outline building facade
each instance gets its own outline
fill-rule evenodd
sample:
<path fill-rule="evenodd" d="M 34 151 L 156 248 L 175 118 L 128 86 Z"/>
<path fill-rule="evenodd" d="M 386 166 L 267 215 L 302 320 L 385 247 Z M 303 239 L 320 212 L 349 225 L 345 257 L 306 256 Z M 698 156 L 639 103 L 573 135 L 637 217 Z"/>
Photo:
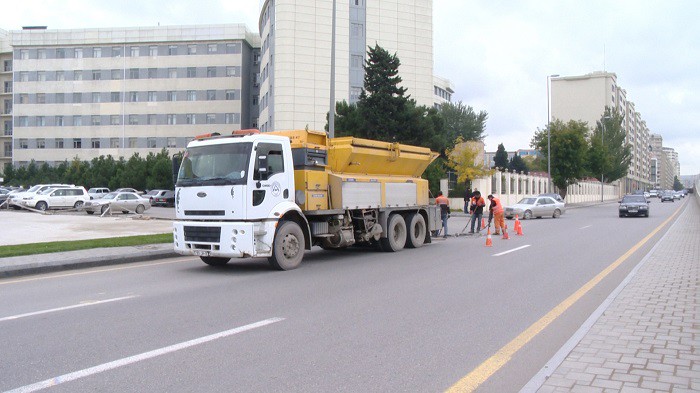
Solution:
<path fill-rule="evenodd" d="M 2 132 L 0 132 L 0 172 L 1 174 L 5 164 L 10 163 L 12 159 L 12 153 L 13 143 L 12 139 L 13 131 L 12 111 L 13 107 L 13 84 L 12 71 L 13 67 L 12 50 L 8 32 L 0 29 L 0 106 L 0 127 L 2 127 Z"/>
<path fill-rule="evenodd" d="M 261 42 L 260 89 L 260 115 L 258 121 L 261 131 L 307 128 L 323 130 L 327 123 L 326 117 L 330 107 L 332 14 L 332 0 L 301 2 L 294 0 L 266 0 L 263 4 L 259 21 Z M 418 105 L 434 106 L 432 27 L 432 0 L 413 0 L 409 2 L 397 0 L 351 0 L 336 2 L 335 80 L 335 101 L 357 102 L 363 87 L 364 75 L 363 66 L 365 62 L 367 48 L 377 44 L 398 57 L 401 62 L 399 70 L 403 86 Z"/>
<path fill-rule="evenodd" d="M 621 192 L 627 193 L 639 189 L 647 189 L 651 187 L 651 168 L 650 131 L 640 113 L 636 111 L 634 103 L 627 99 L 627 92 L 618 85 L 616 74 L 608 72 L 596 72 L 579 76 L 555 77 L 551 79 L 551 115 L 553 119 L 570 120 L 581 120 L 587 122 L 590 128 L 594 129 L 602 118 L 606 105 L 624 116 L 622 126 L 626 134 L 626 141 L 631 147 L 631 153 L 632 157 L 627 176 L 621 179 Z"/>
<path fill-rule="evenodd" d="M 239 129 L 252 127 L 257 116 L 254 77 L 257 73 L 256 57 L 260 38 L 249 32 L 244 25 L 200 25 L 139 28 L 52 30 L 36 28 L 10 32 L 11 51 L 12 111 L 13 163 L 23 165 L 31 161 L 54 163 L 75 157 L 85 161 L 103 155 L 128 157 L 136 153 L 143 155 L 163 149 L 180 152 L 195 135 L 210 132 L 226 133 Z"/>
<path fill-rule="evenodd" d="M 452 102 L 452 94 L 454 94 L 454 86 L 452 82 L 447 79 L 437 76 L 433 76 L 434 84 L 434 106 L 437 110 L 443 104 Z"/>
<path fill-rule="evenodd" d="M 673 188 L 674 180 L 674 167 L 667 153 L 667 148 L 663 147 L 663 139 L 661 135 L 657 134 L 651 134 L 650 138 L 651 144 L 652 159 L 651 170 L 651 179 L 653 187 L 657 189 L 668 190 Z"/>

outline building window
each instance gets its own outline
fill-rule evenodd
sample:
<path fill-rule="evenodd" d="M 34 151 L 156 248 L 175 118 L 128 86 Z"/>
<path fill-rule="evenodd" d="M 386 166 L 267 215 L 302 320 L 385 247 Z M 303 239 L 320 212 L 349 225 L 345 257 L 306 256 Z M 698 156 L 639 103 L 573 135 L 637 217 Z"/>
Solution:
<path fill-rule="evenodd" d="M 93 48 L 93 57 L 96 58 L 101 58 L 102 56 L 102 48 L 98 48 Z"/>
<path fill-rule="evenodd" d="M 64 147 L 64 140 L 62 139 L 56 139 L 55 142 L 55 147 L 59 149 L 63 149 Z"/>
<path fill-rule="evenodd" d="M 46 50 L 44 49 L 38 49 L 37 52 L 37 58 L 40 59 L 46 59 L 47 57 Z"/>
<path fill-rule="evenodd" d="M 216 54 L 218 50 L 217 44 L 208 44 L 207 47 L 207 52 L 210 54 Z"/>
<path fill-rule="evenodd" d="M 236 77 L 240 75 L 240 68 L 238 67 L 232 66 L 228 66 L 230 67 L 226 67 L 226 76 L 229 77 Z"/>
<path fill-rule="evenodd" d="M 176 121 L 176 115 L 174 114 L 168 114 L 167 117 L 167 124 L 169 125 L 173 125 L 177 124 Z"/>
<path fill-rule="evenodd" d="M 100 139 L 96 138 L 92 138 L 91 141 L 91 147 L 94 149 L 99 149 L 100 147 Z"/>
<path fill-rule="evenodd" d="M 254 96 L 253 96 L 252 100 L 252 104 L 253 106 L 257 106 L 258 105 L 259 97 L 260 96 L 256 95 Z"/>
<path fill-rule="evenodd" d="M 226 90 L 225 94 L 226 98 L 226 100 L 234 100 L 238 99 L 238 95 L 236 94 L 236 90 Z"/>
<path fill-rule="evenodd" d="M 76 149 L 80 149 L 82 146 L 82 142 L 81 138 L 73 138 L 73 148 Z"/>
<path fill-rule="evenodd" d="M 55 125 L 58 126 L 64 126 L 64 116 L 56 116 L 55 119 Z"/>
<path fill-rule="evenodd" d="M 152 137 L 148 137 L 150 138 L 147 138 L 147 148 L 156 148 L 156 138 Z"/>
<path fill-rule="evenodd" d="M 45 149 L 46 146 L 45 139 L 41 138 L 36 140 L 38 150 L 39 149 Z"/>
<path fill-rule="evenodd" d="M 19 51 L 20 55 L 20 59 L 24 60 L 29 59 L 29 54 L 28 50 L 24 49 L 22 49 Z"/>
<path fill-rule="evenodd" d="M 147 121 L 148 125 L 156 125 L 157 123 L 157 119 L 155 114 L 148 114 L 147 117 Z"/>
<path fill-rule="evenodd" d="M 19 73 L 19 81 L 22 82 L 28 82 L 29 80 L 29 76 L 28 72 L 24 72 L 24 71 Z"/>
<path fill-rule="evenodd" d="M 176 138 L 172 137 L 168 137 L 167 140 L 167 147 L 170 148 L 175 148 L 177 147 Z"/>
<path fill-rule="evenodd" d="M 6 60 L 2 63 L 4 64 L 3 69 L 6 72 L 11 72 L 12 70 L 12 61 L 10 60 Z"/>
<path fill-rule="evenodd" d="M 166 94 L 166 100 L 169 101 L 177 101 L 177 93 L 174 91 L 167 91 Z"/>
<path fill-rule="evenodd" d="M 196 101 L 196 91 L 194 90 L 188 90 L 187 93 L 187 100 L 190 101 Z"/>
<path fill-rule="evenodd" d="M 27 94 L 19 94 L 19 104 L 28 104 L 29 102 L 29 95 Z"/>
<path fill-rule="evenodd" d="M 363 24 L 355 23 L 351 23 L 350 29 L 351 37 L 363 37 L 364 35 L 364 28 Z"/>
<path fill-rule="evenodd" d="M 122 47 L 112 47 L 112 57 L 121 57 L 122 55 Z"/>
<path fill-rule="evenodd" d="M 28 140 L 26 139 L 19 139 L 19 148 L 22 149 L 27 149 L 28 147 Z"/>
<path fill-rule="evenodd" d="M 240 122 L 240 114 L 238 113 L 226 113 L 225 116 L 225 123 L 228 124 L 239 124 Z"/>
<path fill-rule="evenodd" d="M 81 71 L 74 71 L 73 78 L 76 81 L 82 81 L 83 79 L 83 72 Z"/>
<path fill-rule="evenodd" d="M 37 126 L 46 126 L 46 121 L 44 116 L 37 116 L 36 121 L 37 119 Z"/>
<path fill-rule="evenodd" d="M 19 126 L 23 127 L 27 127 L 28 125 L 28 117 L 26 116 L 20 116 L 19 119 Z"/>
<path fill-rule="evenodd" d="M 130 49 L 130 56 L 133 57 L 137 57 L 139 56 L 140 48 L 141 47 L 135 46 L 131 46 Z"/>
<path fill-rule="evenodd" d="M 196 118 L 195 114 L 186 114 L 186 124 L 196 124 Z"/>
<path fill-rule="evenodd" d="M 168 48 L 168 55 L 173 56 L 178 54 L 178 49 L 177 45 L 169 45 Z"/>
<path fill-rule="evenodd" d="M 129 102 L 138 102 L 138 92 L 134 91 L 130 92 L 129 93 Z"/>
<path fill-rule="evenodd" d="M 216 118 L 215 114 L 211 113 L 207 113 L 206 116 L 206 124 L 215 124 L 216 120 Z"/>
<path fill-rule="evenodd" d="M 148 78 L 151 79 L 156 79 L 157 77 L 157 69 L 155 68 L 149 68 L 148 71 Z"/>
<path fill-rule="evenodd" d="M 354 68 L 362 68 L 363 66 L 363 61 L 364 59 L 362 55 L 351 55 L 351 67 Z"/>
<path fill-rule="evenodd" d="M 66 58 L 65 49 L 61 48 L 57 48 L 56 51 L 56 58 L 61 59 Z"/>
<path fill-rule="evenodd" d="M 110 125 L 119 125 L 120 123 L 120 116 L 118 115 L 110 115 Z"/>
<path fill-rule="evenodd" d="M 157 96 L 156 91 L 148 91 L 147 96 L 148 94 L 148 101 L 151 102 L 156 102 L 157 100 Z"/>
<path fill-rule="evenodd" d="M 129 69 L 129 79 L 139 79 L 139 69 L 137 68 L 133 68 Z"/>
<path fill-rule="evenodd" d="M 111 92 L 110 95 L 110 102 L 114 103 L 122 101 L 121 100 L 121 96 L 120 92 Z"/>
<path fill-rule="evenodd" d="M 197 46 L 193 44 L 187 46 L 187 54 L 190 55 L 196 55 L 197 51 Z"/>
<path fill-rule="evenodd" d="M 83 48 L 75 48 L 74 53 L 74 58 L 83 58 Z"/>
<path fill-rule="evenodd" d="M 227 43 L 226 46 L 226 52 L 227 54 L 231 54 L 240 53 L 241 51 L 241 45 L 237 43 Z"/>
<path fill-rule="evenodd" d="M 100 103 L 101 101 L 101 96 L 99 92 L 93 92 L 92 94 L 91 92 L 92 99 L 92 103 Z"/>
<path fill-rule="evenodd" d="M 73 126 L 82 126 L 82 116 L 78 115 L 74 116 L 73 117 Z"/>
<path fill-rule="evenodd" d="M 156 46 L 149 46 L 149 56 L 150 56 L 154 57 L 158 55 L 158 47 Z"/>
<path fill-rule="evenodd" d="M 98 115 L 95 115 L 91 116 L 91 125 L 94 126 L 100 126 L 101 124 L 101 117 Z"/>
<path fill-rule="evenodd" d="M 177 69 L 175 68 L 169 68 L 168 71 L 168 77 L 171 78 L 177 78 Z"/>
<path fill-rule="evenodd" d="M 214 90 L 207 90 L 206 94 L 207 96 L 207 100 L 209 101 L 216 100 L 216 91 Z"/>
<path fill-rule="evenodd" d="M 92 73 L 92 80 L 96 80 L 95 81 L 103 79 L 101 77 L 101 71 L 99 70 L 93 70 Z"/>
<path fill-rule="evenodd" d="M 128 147 L 131 148 L 136 148 L 137 146 L 137 138 L 133 137 L 129 137 L 131 138 L 128 138 Z"/>
<path fill-rule="evenodd" d="M 10 120 L 6 120 L 4 123 L 4 135 L 7 136 L 12 136 L 12 121 Z"/>
<path fill-rule="evenodd" d="M 207 67 L 207 77 L 211 78 L 212 77 L 216 77 L 216 67 Z"/>
<path fill-rule="evenodd" d="M 128 118 L 129 124 L 130 125 L 138 125 L 138 115 L 130 114 Z"/>
<path fill-rule="evenodd" d="M 47 80 L 46 73 L 45 71 L 41 71 L 37 72 L 37 81 L 38 81 L 42 82 Z"/>
<path fill-rule="evenodd" d="M 56 74 L 56 81 L 65 81 L 65 72 L 63 71 L 57 71 Z"/>
<path fill-rule="evenodd" d="M 36 103 L 39 104 L 45 104 L 46 102 L 46 94 L 44 93 L 40 93 L 36 94 Z"/>
<path fill-rule="evenodd" d="M 110 148 L 120 148 L 120 142 L 119 138 L 110 138 Z"/>
<path fill-rule="evenodd" d="M 196 68 L 194 67 L 188 67 L 187 70 L 187 75 L 186 73 L 187 78 L 194 78 L 197 76 L 196 73 Z"/>

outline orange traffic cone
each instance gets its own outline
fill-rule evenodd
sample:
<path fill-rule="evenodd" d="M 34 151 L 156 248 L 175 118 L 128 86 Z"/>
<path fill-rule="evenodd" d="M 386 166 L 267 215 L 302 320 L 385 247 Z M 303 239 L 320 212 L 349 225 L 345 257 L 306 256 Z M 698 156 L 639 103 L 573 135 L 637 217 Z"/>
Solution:
<path fill-rule="evenodd" d="M 485 246 L 488 247 L 492 247 L 492 236 L 491 238 L 490 226 L 487 231 L 487 235 L 486 242 Z"/>
<path fill-rule="evenodd" d="M 502 239 L 507 240 L 509 240 L 509 236 L 507 232 L 506 228 L 503 228 L 503 235 Z"/>
<path fill-rule="evenodd" d="M 522 236 L 523 234 L 522 230 L 522 226 L 519 220 L 518 215 L 516 215 L 516 217 L 514 227 L 517 235 Z"/>
<path fill-rule="evenodd" d="M 482 217 L 481 228 L 482 229 L 486 229 L 486 223 L 485 218 Z"/>

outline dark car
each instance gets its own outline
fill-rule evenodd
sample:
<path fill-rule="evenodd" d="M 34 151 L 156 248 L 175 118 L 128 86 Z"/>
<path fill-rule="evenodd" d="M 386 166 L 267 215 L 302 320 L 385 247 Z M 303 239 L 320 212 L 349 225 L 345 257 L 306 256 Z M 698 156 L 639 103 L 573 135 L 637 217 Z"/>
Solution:
<path fill-rule="evenodd" d="M 627 195 L 622 198 L 619 207 L 619 217 L 624 217 L 632 215 L 636 216 L 640 216 L 649 217 L 649 203 L 646 198 L 642 195 Z"/>
<path fill-rule="evenodd" d="M 175 191 L 166 191 L 161 193 L 157 196 L 152 197 L 152 205 L 154 206 L 175 207 Z"/>

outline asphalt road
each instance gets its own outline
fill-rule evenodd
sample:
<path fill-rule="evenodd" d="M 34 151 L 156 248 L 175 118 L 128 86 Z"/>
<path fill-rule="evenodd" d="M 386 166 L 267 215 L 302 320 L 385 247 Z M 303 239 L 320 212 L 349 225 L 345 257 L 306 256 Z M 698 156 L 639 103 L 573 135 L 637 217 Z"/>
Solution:
<path fill-rule="evenodd" d="M 343 251 L 315 250 L 307 254 L 301 268 L 286 272 L 270 271 L 265 260 L 237 260 L 223 268 L 212 268 L 193 258 L 178 258 L 118 266 L 0 280 L 0 391 L 51 386 L 52 392 L 125 391 L 172 392 L 333 391 L 356 392 L 438 392 L 448 389 L 478 367 L 487 375 L 478 390 L 486 392 L 516 392 L 538 371 L 665 233 L 666 226 L 571 306 L 557 313 L 552 322 L 525 340 L 510 343 L 567 298 L 625 254 L 687 202 L 663 203 L 653 200 L 650 218 L 618 218 L 616 203 L 570 210 L 560 218 L 523 221 L 524 237 L 512 235 L 510 240 L 493 239 L 494 247 L 485 247 L 485 237 L 440 239 L 419 249 L 387 254 L 360 248 Z M 504 361 L 489 364 L 488 359 L 508 344 L 512 352 Z M 465 218 L 451 218 L 452 234 L 462 229 Z"/>

